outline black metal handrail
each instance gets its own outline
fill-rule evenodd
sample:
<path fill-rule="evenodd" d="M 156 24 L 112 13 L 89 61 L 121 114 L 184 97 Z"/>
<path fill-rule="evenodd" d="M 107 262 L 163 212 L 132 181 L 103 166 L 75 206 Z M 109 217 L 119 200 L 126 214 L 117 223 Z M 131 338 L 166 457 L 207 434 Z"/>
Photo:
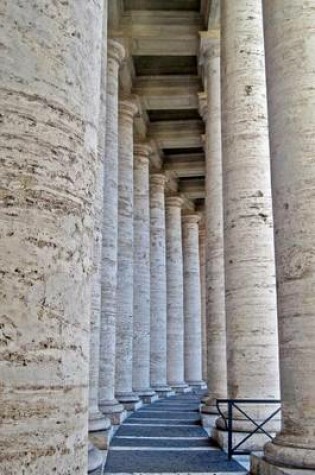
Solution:
<path fill-rule="evenodd" d="M 244 410 L 239 407 L 240 404 L 253 405 L 281 405 L 281 400 L 269 399 L 216 399 L 216 406 L 219 413 L 224 420 L 226 429 L 228 433 L 228 457 L 230 461 L 233 455 L 239 455 L 250 454 L 250 450 L 239 450 L 240 447 L 250 438 L 256 433 L 263 433 L 272 440 L 272 435 L 263 427 L 281 411 L 281 406 L 274 411 L 262 422 L 258 423 L 249 415 Z M 233 446 L 233 407 L 244 416 L 248 420 L 256 427 L 251 432 L 249 429 L 248 433 L 237 445 Z M 222 411 L 220 404 L 227 405 L 227 416 Z"/>

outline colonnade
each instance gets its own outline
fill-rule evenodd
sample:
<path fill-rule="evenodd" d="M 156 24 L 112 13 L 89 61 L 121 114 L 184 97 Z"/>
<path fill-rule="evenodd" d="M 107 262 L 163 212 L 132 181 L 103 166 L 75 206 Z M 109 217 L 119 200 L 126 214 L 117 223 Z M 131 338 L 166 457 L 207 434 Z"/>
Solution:
<path fill-rule="evenodd" d="M 206 123 L 206 201 L 204 223 L 196 210 L 187 210 L 182 196 L 167 188 L 165 173 L 151 164 L 152 149 L 148 140 L 134 141 L 134 119 L 138 111 L 137 97 L 121 95 L 118 78 L 126 53 L 120 40 L 107 37 L 107 1 L 47 2 L 45 11 L 32 4 L 7 7 L 3 45 L 10 59 L 4 61 L 1 83 L 2 122 L 6 156 L 2 172 L 1 213 L 1 375 L 0 410 L 6 431 L 0 431 L 0 473 L 70 473 L 85 474 L 88 468 L 88 430 L 93 443 L 104 449 L 109 443 L 113 425 L 121 424 L 127 412 L 162 396 L 204 387 L 203 377 L 207 371 L 208 392 L 201 411 L 216 418 L 217 398 L 282 398 L 282 421 L 278 436 L 264 447 L 264 459 L 252 461 L 258 474 L 277 474 L 277 466 L 315 470 L 314 284 L 315 138 L 314 8 L 308 0 L 221 0 L 221 29 L 201 33 L 201 58 L 207 102 L 202 114 Z M 101 463 L 96 446 L 89 445 L 89 470 Z M 224 426 L 219 418 L 216 422 L 217 439 L 224 445 Z M 264 419 L 269 407 L 251 412 L 256 420 Z M 242 418 L 234 421 L 238 432 L 249 430 Z M 27 35 L 21 27 L 28 21 L 32 26 Z"/>
<path fill-rule="evenodd" d="M 314 82 L 314 55 L 311 51 L 315 36 L 310 26 L 315 16 L 309 2 L 256 0 L 232 2 L 221 0 L 221 29 L 201 34 L 201 59 L 208 102 L 202 113 L 206 124 L 206 199 L 207 263 L 208 392 L 202 411 L 206 416 L 213 414 L 214 423 L 213 434 L 222 446 L 226 446 L 225 425 L 216 415 L 215 401 L 219 398 L 266 399 L 282 400 L 281 428 L 277 419 L 271 429 L 279 434 L 268 444 L 258 443 L 259 450 L 264 449 L 264 457 L 252 456 L 252 474 L 281 474 L 286 469 L 315 469 L 314 367 L 311 362 L 314 357 L 314 300 L 310 294 L 314 272 L 311 238 L 313 231 L 311 216 L 315 203 L 310 191 L 313 186 L 314 168 L 310 158 L 314 151 L 314 92 L 309 90 L 310 81 Z M 267 405 L 246 407 L 247 412 L 258 422 L 266 418 L 271 409 Z M 248 422 L 239 414 L 234 421 L 234 440 L 239 442 L 238 433 L 248 432 Z"/>

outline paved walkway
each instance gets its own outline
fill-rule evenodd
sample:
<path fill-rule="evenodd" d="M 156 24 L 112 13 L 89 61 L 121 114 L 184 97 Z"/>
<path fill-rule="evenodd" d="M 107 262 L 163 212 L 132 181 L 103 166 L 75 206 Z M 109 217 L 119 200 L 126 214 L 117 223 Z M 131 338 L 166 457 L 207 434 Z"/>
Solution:
<path fill-rule="evenodd" d="M 209 439 L 207 434 L 201 426 L 199 410 L 200 397 L 195 394 L 186 394 L 157 401 L 149 406 L 145 406 L 128 417 L 125 422 L 117 431 L 112 441 L 108 455 L 104 474 L 167 474 L 171 473 L 182 474 L 194 473 L 223 475 L 234 474 L 242 475 L 248 473 L 236 461 L 229 462 L 226 455 Z"/>

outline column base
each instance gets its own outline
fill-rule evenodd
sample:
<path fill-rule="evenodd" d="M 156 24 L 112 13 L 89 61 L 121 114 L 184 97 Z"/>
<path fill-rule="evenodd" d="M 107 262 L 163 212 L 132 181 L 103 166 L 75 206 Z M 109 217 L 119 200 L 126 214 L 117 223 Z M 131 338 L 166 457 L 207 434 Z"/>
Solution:
<path fill-rule="evenodd" d="M 126 419 L 127 415 L 127 413 L 123 405 L 119 403 L 116 399 L 110 401 L 106 400 L 100 401 L 99 405 L 102 413 L 107 417 L 110 419 L 112 425 L 119 425 Z"/>
<path fill-rule="evenodd" d="M 240 446 L 238 450 L 246 450 L 251 452 L 256 451 L 261 451 L 266 443 L 271 439 L 263 433 L 255 433 Z M 226 430 L 222 430 L 215 427 L 212 432 L 212 437 L 224 451 L 228 452 L 228 433 Z M 250 433 L 245 431 L 239 432 L 233 431 L 232 441 L 234 447 Z M 276 434 L 271 434 L 272 436 Z"/>
<path fill-rule="evenodd" d="M 110 429 L 111 427 L 111 422 L 109 418 L 105 416 L 102 412 L 98 411 L 90 415 L 89 414 L 88 427 L 89 432 L 100 431 L 105 431 Z"/>
<path fill-rule="evenodd" d="M 88 473 L 91 473 L 101 467 L 105 461 L 102 454 L 93 444 L 89 442 L 88 449 Z"/>
<path fill-rule="evenodd" d="M 212 406 L 202 405 L 200 410 L 201 414 L 201 420 L 203 428 L 207 431 L 207 433 L 211 436 L 212 432 L 216 427 L 216 422 L 219 417 L 219 414 L 216 409 L 216 406 Z"/>
<path fill-rule="evenodd" d="M 303 469 L 289 468 L 282 466 L 278 466 L 271 463 L 265 460 L 262 452 L 251 453 L 251 466 L 250 473 L 253 475 L 314 475 L 314 469 Z"/>
<path fill-rule="evenodd" d="M 190 387 L 185 383 L 170 383 L 170 385 L 173 391 L 175 391 L 176 394 L 179 394 L 188 393 L 192 391 L 192 388 Z"/>
<path fill-rule="evenodd" d="M 166 386 L 154 386 L 153 388 L 160 399 L 161 399 L 176 395 L 175 394 L 175 393 L 170 386 L 164 385 Z"/>
<path fill-rule="evenodd" d="M 138 394 L 143 404 L 151 404 L 156 401 L 158 400 L 158 396 L 154 390 L 150 389 L 146 390 L 137 390 L 137 394 Z"/>
<path fill-rule="evenodd" d="M 315 450 L 312 436 L 310 436 L 308 440 L 296 437 L 292 438 L 286 436 L 279 433 L 275 439 L 264 447 L 264 459 L 271 464 L 283 466 L 294 469 L 299 469 L 308 470 L 312 469 L 315 475 Z M 296 439 L 296 446 L 294 443 L 294 439 Z"/>
<path fill-rule="evenodd" d="M 203 390 L 207 389 L 207 386 L 205 382 L 203 381 L 187 381 L 187 383 L 192 389 L 193 390 Z"/>
<path fill-rule="evenodd" d="M 113 437 L 114 433 L 114 429 L 112 426 L 111 428 L 107 430 L 93 431 L 89 431 L 89 439 L 96 448 L 100 450 L 107 450 Z"/>
<path fill-rule="evenodd" d="M 132 392 L 130 393 L 118 393 L 117 392 L 116 397 L 120 403 L 124 405 L 126 411 L 131 412 L 135 411 L 142 407 L 143 403 L 139 398 L 138 394 Z"/>

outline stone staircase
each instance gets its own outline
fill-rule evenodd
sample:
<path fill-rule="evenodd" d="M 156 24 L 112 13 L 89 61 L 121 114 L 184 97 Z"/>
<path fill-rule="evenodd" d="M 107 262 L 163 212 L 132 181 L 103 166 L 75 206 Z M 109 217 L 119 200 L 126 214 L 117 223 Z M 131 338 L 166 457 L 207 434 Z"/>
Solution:
<path fill-rule="evenodd" d="M 173 473 L 180 474 L 207 474 L 224 475 L 235 474 L 244 475 L 248 472 L 237 461 L 228 461 L 226 454 L 212 442 L 201 425 L 201 420 L 199 411 L 200 395 L 189 393 L 175 396 L 158 401 L 131 414 L 117 431 L 113 439 L 109 450 L 105 467 L 96 473 L 101 475 L 120 474 L 157 474 L 161 475 Z"/>

